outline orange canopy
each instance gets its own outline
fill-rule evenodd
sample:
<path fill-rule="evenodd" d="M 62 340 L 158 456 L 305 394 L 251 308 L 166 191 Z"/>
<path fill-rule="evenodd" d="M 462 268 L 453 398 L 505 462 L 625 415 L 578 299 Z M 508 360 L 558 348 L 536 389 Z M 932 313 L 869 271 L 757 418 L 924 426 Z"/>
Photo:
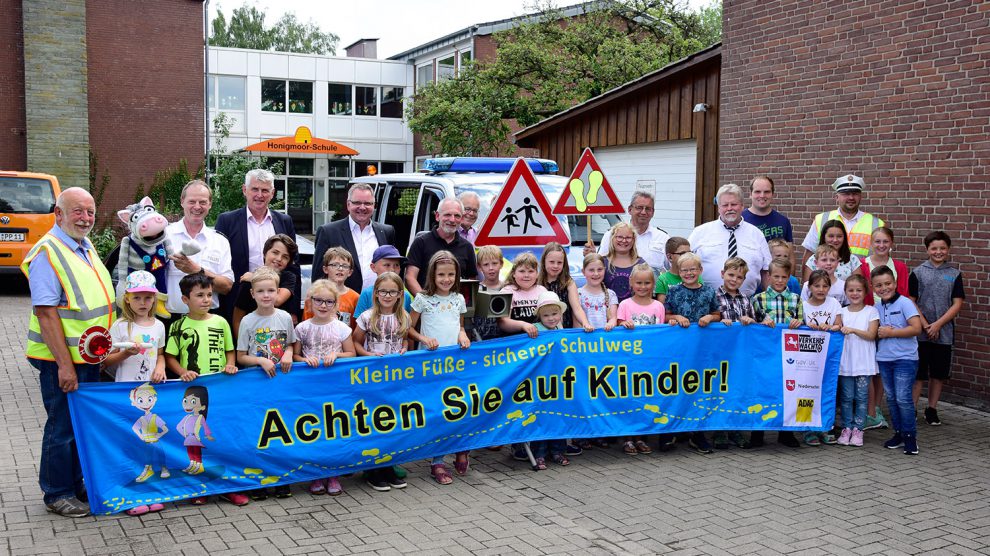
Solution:
<path fill-rule="evenodd" d="M 264 140 L 246 147 L 242 150 L 249 151 L 276 152 L 293 152 L 300 153 L 342 155 L 359 155 L 358 151 L 347 146 L 330 140 L 313 137 L 311 131 L 306 126 L 300 126 L 296 131 L 295 135 Z"/>

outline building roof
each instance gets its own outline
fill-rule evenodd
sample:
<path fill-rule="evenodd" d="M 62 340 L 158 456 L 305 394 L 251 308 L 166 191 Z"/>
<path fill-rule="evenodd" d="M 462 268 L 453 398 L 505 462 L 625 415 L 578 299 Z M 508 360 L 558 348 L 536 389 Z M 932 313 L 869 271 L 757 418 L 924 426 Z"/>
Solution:
<path fill-rule="evenodd" d="M 720 42 L 699 51 L 647 74 L 618 86 L 597 96 L 551 116 L 537 123 L 522 129 L 514 134 L 517 144 L 521 141 L 530 138 L 543 132 L 550 128 L 597 108 L 620 97 L 637 92 L 656 83 L 667 79 L 681 72 L 713 60 L 720 60 L 722 43 Z"/>
<path fill-rule="evenodd" d="M 488 35 L 511 28 L 521 23 L 535 21 L 541 16 L 541 12 L 528 14 L 494 21 L 475 24 L 400 53 L 389 57 L 388 60 L 401 60 L 406 61 L 416 58 L 425 53 L 433 51 L 470 38 L 476 35 Z M 596 8 L 604 3 L 602 0 L 590 0 L 582 3 L 560 8 L 561 15 L 566 18 L 573 17 L 587 12 Z"/>

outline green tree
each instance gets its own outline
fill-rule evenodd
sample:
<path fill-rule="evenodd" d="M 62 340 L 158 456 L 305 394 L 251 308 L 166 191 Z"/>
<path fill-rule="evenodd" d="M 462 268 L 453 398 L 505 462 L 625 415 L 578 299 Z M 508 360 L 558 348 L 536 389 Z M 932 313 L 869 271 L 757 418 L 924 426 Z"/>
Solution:
<path fill-rule="evenodd" d="M 322 31 L 313 21 L 302 22 L 292 13 L 285 14 L 270 27 L 265 24 L 266 14 L 255 7 L 246 5 L 234 9 L 228 22 L 222 11 L 218 10 L 217 16 L 213 19 L 210 43 L 215 46 L 327 55 L 335 55 L 339 38 L 336 34 Z"/>
<path fill-rule="evenodd" d="M 209 153 L 213 170 L 210 174 L 209 182 L 213 192 L 213 201 L 211 211 L 207 218 L 208 225 L 213 225 L 220 213 L 245 206 L 242 190 L 245 174 L 252 169 L 265 168 L 278 175 L 283 173 L 283 165 L 280 161 L 269 166 L 264 158 L 227 151 L 226 143 L 233 121 L 226 113 L 221 112 L 213 121 L 214 146 Z M 276 201 L 270 204 L 273 209 L 279 209 L 281 201 Z"/>
<path fill-rule="evenodd" d="M 683 0 L 627 0 L 620 2 L 607 2 L 577 17 L 565 19 L 560 10 L 549 4 L 540 5 L 538 16 L 494 35 L 498 50 L 494 61 L 476 63 L 453 78 L 441 80 L 419 90 L 406 112 L 410 128 L 421 136 L 427 150 L 452 155 L 505 155 L 514 150 L 507 140 L 512 122 L 527 126 L 720 41 L 721 27 L 721 6 L 716 3 L 697 12 L 689 10 Z"/>

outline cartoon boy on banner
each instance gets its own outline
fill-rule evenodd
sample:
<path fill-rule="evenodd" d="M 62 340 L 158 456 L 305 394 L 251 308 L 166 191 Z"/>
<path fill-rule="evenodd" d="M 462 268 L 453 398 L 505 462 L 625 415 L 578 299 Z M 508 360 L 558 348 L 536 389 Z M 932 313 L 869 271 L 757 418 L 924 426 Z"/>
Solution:
<path fill-rule="evenodd" d="M 145 467 L 140 475 L 134 480 L 138 483 L 143 483 L 155 474 L 155 465 L 161 468 L 160 477 L 164 479 L 171 477 L 167 467 L 163 448 L 158 442 L 169 430 L 165 422 L 157 415 L 151 412 L 157 401 L 157 393 L 154 387 L 149 383 L 144 383 L 131 390 L 130 395 L 131 404 L 145 413 L 133 424 L 132 430 L 146 445 Z"/>

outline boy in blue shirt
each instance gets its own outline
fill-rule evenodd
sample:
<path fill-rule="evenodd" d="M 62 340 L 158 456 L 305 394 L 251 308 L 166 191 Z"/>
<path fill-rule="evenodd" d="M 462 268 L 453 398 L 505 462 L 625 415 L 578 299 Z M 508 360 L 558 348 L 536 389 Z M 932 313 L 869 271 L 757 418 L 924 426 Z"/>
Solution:
<path fill-rule="evenodd" d="M 882 299 L 877 307 L 880 317 L 880 326 L 878 330 L 877 360 L 885 391 L 894 434 L 883 446 L 891 449 L 902 447 L 905 455 L 918 455 L 915 406 L 912 393 L 918 366 L 918 345 L 917 336 L 922 330 L 921 318 L 913 301 L 896 292 L 896 281 L 892 270 L 886 266 L 874 268 L 871 274 L 871 282 L 875 293 Z"/>

